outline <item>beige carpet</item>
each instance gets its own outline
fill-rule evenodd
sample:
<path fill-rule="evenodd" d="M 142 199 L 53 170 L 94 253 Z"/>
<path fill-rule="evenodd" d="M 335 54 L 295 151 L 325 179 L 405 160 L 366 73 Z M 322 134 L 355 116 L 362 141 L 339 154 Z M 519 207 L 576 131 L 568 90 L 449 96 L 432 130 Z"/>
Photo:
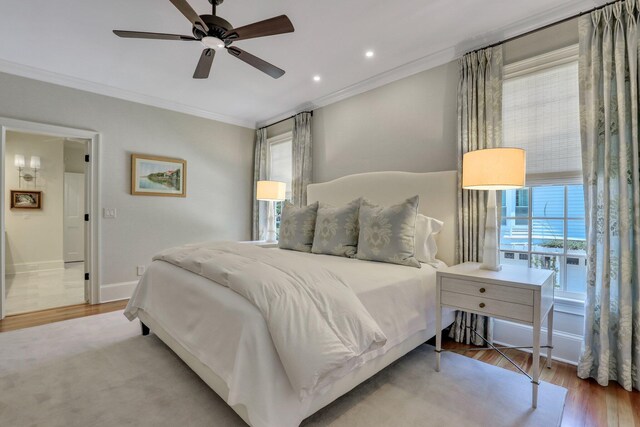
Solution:
<path fill-rule="evenodd" d="M 0 426 L 243 426 L 242 420 L 153 334 L 147 337 L 139 336 L 139 322 L 128 323 L 121 311 L 0 334 Z M 442 373 L 435 373 L 433 347 L 424 345 L 304 422 L 305 426 L 552 426 L 560 424 L 566 394 L 566 389 L 545 383 L 541 385 L 538 410 L 530 409 L 530 384 L 524 376 L 452 353 L 443 353 Z"/>

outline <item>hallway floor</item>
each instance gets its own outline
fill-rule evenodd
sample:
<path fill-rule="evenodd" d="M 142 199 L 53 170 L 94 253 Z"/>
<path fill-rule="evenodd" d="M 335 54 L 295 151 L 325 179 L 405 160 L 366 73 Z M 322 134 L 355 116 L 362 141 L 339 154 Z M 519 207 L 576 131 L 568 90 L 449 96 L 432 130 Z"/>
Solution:
<path fill-rule="evenodd" d="M 84 303 L 84 262 L 66 264 L 64 269 L 38 272 L 23 273 L 6 276 L 6 315 L 30 312 L 56 307 L 60 307 Z"/>

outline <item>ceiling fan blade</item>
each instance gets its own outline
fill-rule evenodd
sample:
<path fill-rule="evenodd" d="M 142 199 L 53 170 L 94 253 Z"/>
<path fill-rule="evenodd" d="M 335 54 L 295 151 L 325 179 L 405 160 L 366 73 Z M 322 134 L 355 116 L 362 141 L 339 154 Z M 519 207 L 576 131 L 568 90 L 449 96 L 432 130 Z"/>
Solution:
<path fill-rule="evenodd" d="M 209 77 L 210 72 L 215 55 L 215 50 L 211 49 L 204 49 L 202 53 L 199 61 L 195 70 L 193 77 L 195 79 L 205 79 Z"/>
<path fill-rule="evenodd" d="M 279 78 L 286 73 L 285 71 L 253 55 L 234 46 L 227 48 L 228 52 L 239 59 L 248 64 L 267 74 L 275 79 Z"/>
<path fill-rule="evenodd" d="M 294 26 L 286 15 L 282 15 L 276 17 L 237 28 L 231 30 L 223 37 L 227 40 L 235 41 L 280 34 L 294 32 Z"/>
<path fill-rule="evenodd" d="M 124 38 L 156 39 L 161 40 L 170 40 L 191 41 L 195 41 L 199 40 L 191 36 L 180 35 L 160 33 L 142 32 L 133 31 L 113 30 L 113 33 L 118 36 Z"/>
<path fill-rule="evenodd" d="M 200 28 L 206 33 L 208 33 L 209 29 L 208 27 L 186 0 L 170 0 L 173 5 L 195 26 Z"/>

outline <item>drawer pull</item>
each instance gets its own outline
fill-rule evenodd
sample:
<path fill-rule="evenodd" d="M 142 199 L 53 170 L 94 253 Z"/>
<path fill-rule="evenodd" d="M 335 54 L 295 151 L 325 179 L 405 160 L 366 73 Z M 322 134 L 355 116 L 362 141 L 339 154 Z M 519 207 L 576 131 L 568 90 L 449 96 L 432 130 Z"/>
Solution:
<path fill-rule="evenodd" d="M 485 307 L 485 303 L 480 303 L 479 306 L 480 308 L 484 308 Z"/>
<path fill-rule="evenodd" d="M 479 291 L 481 293 L 485 293 L 486 291 L 486 289 L 484 288 L 480 288 Z"/>

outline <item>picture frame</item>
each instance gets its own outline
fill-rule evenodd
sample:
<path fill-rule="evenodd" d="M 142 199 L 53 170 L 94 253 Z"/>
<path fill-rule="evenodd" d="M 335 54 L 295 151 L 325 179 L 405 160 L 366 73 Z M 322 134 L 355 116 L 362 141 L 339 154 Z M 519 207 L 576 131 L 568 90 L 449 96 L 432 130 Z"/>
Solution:
<path fill-rule="evenodd" d="M 187 161 L 182 159 L 138 154 L 131 154 L 131 195 L 140 196 L 186 197 L 186 193 Z"/>
<path fill-rule="evenodd" d="M 42 191 L 12 190 L 10 192 L 11 201 L 10 199 L 10 209 L 16 209 L 42 210 Z"/>

